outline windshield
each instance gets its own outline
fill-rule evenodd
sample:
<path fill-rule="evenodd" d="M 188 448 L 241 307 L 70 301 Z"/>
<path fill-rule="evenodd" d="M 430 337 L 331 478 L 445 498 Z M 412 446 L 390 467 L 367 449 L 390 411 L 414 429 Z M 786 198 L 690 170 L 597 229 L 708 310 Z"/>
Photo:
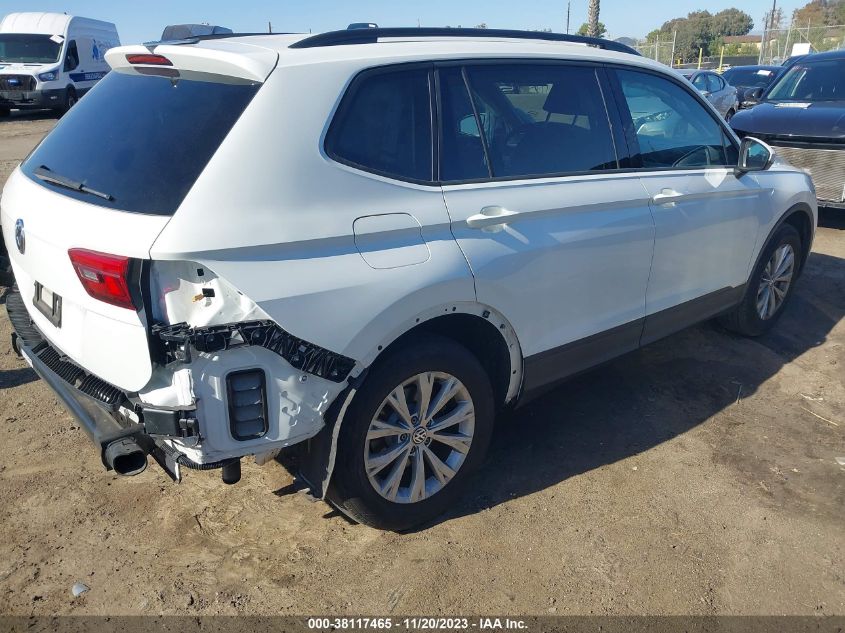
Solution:
<path fill-rule="evenodd" d="M 799 101 L 808 102 L 845 100 L 845 59 L 829 59 L 825 60 L 798 62 L 793 66 L 774 84 L 765 97 L 769 101 Z"/>
<path fill-rule="evenodd" d="M 57 42 L 53 40 L 56 36 L 36 34 L 0 34 L 0 62 L 29 63 L 49 63 L 58 61 L 61 47 L 61 40 Z"/>
<path fill-rule="evenodd" d="M 21 170 L 31 179 L 64 195 L 102 206 L 127 211 L 161 215 L 173 214 L 258 90 L 261 84 L 211 75 L 199 75 L 168 69 L 173 76 L 145 76 L 112 71 L 72 108 L 23 164 Z"/>
<path fill-rule="evenodd" d="M 736 69 L 724 72 L 723 76 L 731 86 L 756 88 L 765 87 L 772 81 L 775 75 L 775 71 L 768 69 Z"/>

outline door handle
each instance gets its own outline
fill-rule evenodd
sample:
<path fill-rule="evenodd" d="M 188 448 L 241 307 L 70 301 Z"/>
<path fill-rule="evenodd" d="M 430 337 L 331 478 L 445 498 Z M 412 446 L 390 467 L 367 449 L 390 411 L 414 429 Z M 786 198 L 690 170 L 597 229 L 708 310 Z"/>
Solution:
<path fill-rule="evenodd" d="M 471 228 L 478 229 L 486 229 L 503 225 L 508 223 L 512 217 L 520 214 L 508 210 L 500 206 L 487 206 L 482 209 L 480 213 L 469 217 L 466 224 Z"/>
<path fill-rule="evenodd" d="M 673 189 L 668 188 L 664 188 L 660 193 L 656 194 L 652 197 L 652 202 L 662 205 L 665 204 L 670 204 L 676 202 L 686 196 L 685 195 Z"/>

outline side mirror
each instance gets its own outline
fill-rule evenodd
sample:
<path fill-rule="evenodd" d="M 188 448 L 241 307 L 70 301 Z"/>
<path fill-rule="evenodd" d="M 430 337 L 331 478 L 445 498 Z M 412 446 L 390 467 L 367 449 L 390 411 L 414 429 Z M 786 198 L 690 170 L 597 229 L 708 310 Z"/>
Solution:
<path fill-rule="evenodd" d="M 746 100 L 751 101 L 759 101 L 764 91 L 764 88 L 759 87 L 747 93 Z"/>
<path fill-rule="evenodd" d="M 763 142 L 753 137 L 746 137 L 742 142 L 740 148 L 738 170 L 743 173 L 755 171 L 762 171 L 768 169 L 773 162 L 775 157 L 774 150 L 769 146 Z"/>

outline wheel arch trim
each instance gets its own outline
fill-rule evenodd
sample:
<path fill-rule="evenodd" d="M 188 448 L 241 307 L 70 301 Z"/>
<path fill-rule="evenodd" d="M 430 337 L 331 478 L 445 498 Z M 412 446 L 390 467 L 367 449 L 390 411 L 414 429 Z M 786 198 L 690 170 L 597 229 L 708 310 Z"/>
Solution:
<path fill-rule="evenodd" d="M 326 413 L 324 427 L 318 435 L 310 440 L 301 465 L 300 475 L 310 487 L 313 495 L 325 500 L 335 467 L 339 435 L 347 411 L 359 389 L 366 379 L 369 370 L 389 349 L 391 345 L 416 331 L 425 332 L 427 326 L 437 319 L 457 315 L 473 316 L 495 326 L 508 350 L 510 362 L 510 378 L 504 400 L 505 404 L 514 402 L 520 394 L 523 380 L 523 354 L 516 333 L 509 321 L 493 307 L 475 302 L 451 302 L 427 310 L 392 330 L 377 347 L 374 353 L 368 357 L 363 371 L 349 379 L 349 385 L 339 394 Z"/>

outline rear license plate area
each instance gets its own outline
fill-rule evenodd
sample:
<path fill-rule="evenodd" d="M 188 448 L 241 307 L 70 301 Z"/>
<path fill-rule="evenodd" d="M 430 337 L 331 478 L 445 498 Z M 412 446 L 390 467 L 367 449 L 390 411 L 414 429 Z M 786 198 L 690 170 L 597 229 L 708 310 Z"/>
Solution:
<path fill-rule="evenodd" d="M 62 312 L 62 297 L 48 289 L 38 282 L 35 282 L 35 288 L 33 302 L 35 308 L 57 328 L 61 328 Z"/>

